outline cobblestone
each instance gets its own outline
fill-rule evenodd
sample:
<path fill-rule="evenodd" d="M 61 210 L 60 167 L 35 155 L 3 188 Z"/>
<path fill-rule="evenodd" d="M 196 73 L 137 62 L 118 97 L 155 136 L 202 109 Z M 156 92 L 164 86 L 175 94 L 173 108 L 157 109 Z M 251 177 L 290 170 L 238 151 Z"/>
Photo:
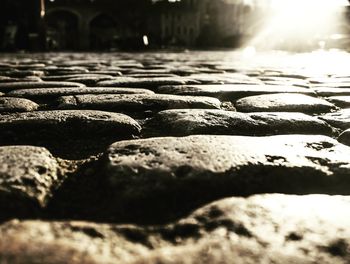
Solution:
<path fill-rule="evenodd" d="M 92 87 L 72 87 L 70 88 L 57 88 L 35 89 L 27 89 L 15 90 L 8 93 L 7 92 L 7 96 L 28 98 L 29 99 L 57 99 L 58 97 L 71 95 L 88 94 L 154 94 L 151 90 L 144 89 L 130 88 L 104 88 L 100 87 L 96 88 Z"/>
<path fill-rule="evenodd" d="M 328 101 L 340 107 L 350 107 L 350 96 L 333 96 L 326 98 Z"/>
<path fill-rule="evenodd" d="M 0 206 L 1 213 L 0 220 L 8 217 L 19 216 L 35 216 L 35 211 L 45 206 L 54 188 L 57 188 L 62 176 L 60 172 L 60 166 L 56 160 L 46 149 L 37 147 L 27 146 L 8 146 L 0 148 Z"/>
<path fill-rule="evenodd" d="M 84 84 L 69 82 L 16 82 L 14 83 L 0 83 L 0 90 L 3 91 L 9 91 L 19 89 L 38 88 L 43 88 L 70 87 L 82 87 L 86 86 Z"/>
<path fill-rule="evenodd" d="M 284 112 L 299 112 L 312 114 L 325 112 L 329 112 L 336 109 L 334 105 L 330 103 L 325 100 L 301 94 L 294 94 L 283 93 L 279 94 L 274 94 L 254 96 L 246 97 L 236 101 L 235 106 L 238 111 L 245 112 L 260 112 L 264 111 L 269 112 L 275 112 L 279 111 Z"/>
<path fill-rule="evenodd" d="M 267 85 L 242 85 L 238 84 L 234 85 L 198 85 L 176 86 L 163 86 L 159 87 L 156 91 L 160 93 L 165 93 L 181 95 L 210 96 L 216 97 L 225 100 L 236 100 L 245 97 L 264 94 L 285 93 L 294 93 L 307 94 L 311 95 L 316 94 L 310 89 L 293 86 L 283 86 L 275 85 L 277 86 Z"/>
<path fill-rule="evenodd" d="M 342 211 L 341 208 L 349 208 L 350 202 L 348 197 L 315 195 L 305 196 L 289 196 L 276 194 L 270 195 L 255 196 L 248 198 L 233 198 L 217 201 L 197 210 L 179 221 L 164 225 L 142 227 L 131 225 L 98 224 L 86 222 L 68 222 L 20 221 L 14 220 L 0 226 L 0 240 L 7 242 L 0 244 L 0 259 L 6 263 L 22 263 L 35 262 L 39 259 L 44 263 L 154 263 L 171 264 L 175 260 L 181 263 L 230 263 L 233 259 L 238 263 L 258 263 L 263 259 L 268 263 L 328 263 L 349 263 L 348 247 L 350 243 L 348 226 L 349 210 Z"/>
<path fill-rule="evenodd" d="M 29 100 L 20 98 L 2 97 L 0 99 L 0 113 L 19 112 L 25 112 L 34 111 L 38 109 L 39 105 Z"/>
<path fill-rule="evenodd" d="M 259 192 L 293 193 L 297 194 L 320 193 L 328 193 L 348 195 L 350 182 L 347 158 L 350 153 L 350 149 L 334 140 L 324 136 L 307 136 L 295 135 L 264 137 L 216 136 L 200 136 L 173 138 L 156 138 L 117 142 L 110 147 L 105 156 L 101 158 L 102 166 L 101 171 L 106 182 L 106 192 L 111 194 L 107 196 L 114 201 L 112 210 L 119 207 L 138 205 L 132 211 L 162 211 L 165 216 L 166 210 L 170 213 L 178 212 L 186 208 L 192 209 L 190 205 L 201 204 L 224 196 L 241 195 L 249 195 Z M 154 199 L 159 201 L 155 206 Z"/>
<path fill-rule="evenodd" d="M 350 109 L 344 109 L 339 111 L 331 113 L 328 113 L 324 115 L 320 116 L 320 120 L 321 119 L 327 122 L 333 126 L 336 127 L 340 128 L 345 130 L 346 129 L 350 128 Z"/>
<path fill-rule="evenodd" d="M 340 136 L 339 135 L 338 141 L 346 145 L 350 146 L 350 129 L 345 130 Z"/>
<path fill-rule="evenodd" d="M 199 134 L 234 135 L 256 135 L 254 136 L 281 134 L 317 134 L 332 135 L 332 128 L 325 122 L 313 117 L 300 113 L 270 112 L 272 113 L 243 113 L 219 110 L 207 110 L 182 109 L 178 110 L 168 110 L 160 112 L 147 122 L 145 126 L 145 133 L 161 136 L 183 136 Z"/>
<path fill-rule="evenodd" d="M 0 263 L 122 263 L 232 263 L 233 258 L 238 263 L 349 263 L 350 161 L 350 96 L 350 56 L 346 53 L 315 53 L 297 55 L 278 53 L 259 54 L 246 60 L 240 52 L 190 52 L 181 53 L 99 53 L 0 54 Z M 342 58 L 342 68 L 329 61 L 333 58 Z"/>
<path fill-rule="evenodd" d="M 93 109 L 115 111 L 123 111 L 132 112 L 152 110 L 156 111 L 167 109 L 190 108 L 207 108 L 211 109 L 220 108 L 221 104 L 220 101 L 214 98 L 208 97 L 182 96 L 153 94 L 139 94 L 109 95 L 102 94 L 100 95 L 85 95 L 67 96 L 59 98 L 58 103 L 58 107 L 61 109 Z"/>

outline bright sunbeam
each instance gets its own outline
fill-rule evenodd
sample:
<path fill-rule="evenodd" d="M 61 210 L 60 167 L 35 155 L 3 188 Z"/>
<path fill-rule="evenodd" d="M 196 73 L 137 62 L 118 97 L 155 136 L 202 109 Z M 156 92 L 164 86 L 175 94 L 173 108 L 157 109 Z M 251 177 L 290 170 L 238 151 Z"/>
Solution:
<path fill-rule="evenodd" d="M 259 49 L 285 49 L 295 51 L 301 51 L 319 48 L 327 48 L 327 45 L 332 39 L 335 43 L 336 36 L 339 39 L 347 30 L 347 23 L 345 17 L 348 1 L 344 0 L 271 0 L 267 13 L 264 15 L 269 18 L 264 20 L 264 25 L 256 35 L 255 38 L 250 41 L 249 46 L 253 46 Z"/>

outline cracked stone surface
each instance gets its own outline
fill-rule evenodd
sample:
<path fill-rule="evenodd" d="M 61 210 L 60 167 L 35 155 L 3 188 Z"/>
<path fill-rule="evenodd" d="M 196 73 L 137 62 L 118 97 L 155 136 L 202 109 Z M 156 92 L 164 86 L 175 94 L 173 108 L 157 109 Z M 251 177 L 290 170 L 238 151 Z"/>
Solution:
<path fill-rule="evenodd" d="M 53 189 L 57 188 L 62 178 L 62 169 L 56 159 L 44 148 L 29 146 L 6 146 L 0 148 L 0 208 L 1 212 L 0 221 L 5 217 L 13 216 L 13 214 L 18 216 L 29 215 L 34 211 L 45 206 L 52 195 Z"/>
<path fill-rule="evenodd" d="M 318 195 L 294 196 L 274 194 L 257 196 L 246 198 L 231 198 L 217 201 L 199 209 L 179 221 L 165 225 L 142 227 L 131 225 L 100 224 L 85 222 L 66 222 L 22 221 L 13 220 L 0 226 L 0 261 L 7 263 L 26 263 L 40 260 L 46 263 L 164 263 L 174 263 L 174 259 L 179 263 L 232 263 L 232 258 L 237 263 L 255 263 L 263 260 L 267 263 L 344 263 L 348 263 L 350 259 L 349 247 L 350 243 L 348 225 L 350 202 L 348 197 Z"/>

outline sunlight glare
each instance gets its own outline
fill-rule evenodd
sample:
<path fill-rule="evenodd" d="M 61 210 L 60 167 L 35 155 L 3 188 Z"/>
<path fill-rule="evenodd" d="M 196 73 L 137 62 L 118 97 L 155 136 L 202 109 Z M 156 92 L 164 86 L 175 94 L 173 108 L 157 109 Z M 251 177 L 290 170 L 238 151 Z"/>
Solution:
<path fill-rule="evenodd" d="M 348 4 L 347 0 L 271 0 L 266 22 L 256 36 L 248 45 L 264 49 L 274 49 L 282 47 L 288 50 L 298 51 L 312 49 L 312 47 L 319 47 L 321 42 L 331 38 L 331 36 L 339 36 L 344 33 L 345 17 L 345 8 Z"/>

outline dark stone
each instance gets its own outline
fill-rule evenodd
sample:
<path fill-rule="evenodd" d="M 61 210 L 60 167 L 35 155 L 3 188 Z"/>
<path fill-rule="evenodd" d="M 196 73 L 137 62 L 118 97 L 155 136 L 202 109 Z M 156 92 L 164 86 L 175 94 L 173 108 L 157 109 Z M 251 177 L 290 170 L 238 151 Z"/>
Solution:
<path fill-rule="evenodd" d="M 323 136 L 288 135 L 288 136 L 255 137 L 233 136 L 195 136 L 176 138 L 169 137 L 117 142 L 111 146 L 106 154 L 101 160 L 101 165 L 97 173 L 102 182 L 98 189 L 104 194 L 99 195 L 99 203 L 104 205 L 103 210 L 92 213 L 85 209 L 93 202 L 82 202 L 74 206 L 76 212 L 83 210 L 85 215 L 89 219 L 94 219 L 98 215 L 100 221 L 112 221 L 116 219 L 132 220 L 141 219 L 145 221 L 162 221 L 180 215 L 204 203 L 226 196 L 276 192 L 281 193 L 306 194 L 313 193 L 349 194 L 350 186 L 348 159 L 350 148 L 330 138 Z"/>
<path fill-rule="evenodd" d="M 146 124 L 145 134 L 168 136 L 183 136 L 199 134 L 226 135 L 259 135 L 292 134 L 317 134 L 332 135 L 332 128 L 325 122 L 313 117 L 300 113 L 259 113 L 249 114 L 218 110 L 206 110 L 183 109 L 179 110 L 170 110 L 162 111 L 157 114 L 150 120 Z"/>
<path fill-rule="evenodd" d="M 6 146 L 0 148 L 0 211 L 1 209 L 0 221 L 10 217 L 35 217 L 39 210 L 46 206 L 47 202 L 52 196 L 52 191 L 57 188 L 62 180 L 62 170 L 54 157 L 46 149 L 37 147 L 27 146 Z"/>
<path fill-rule="evenodd" d="M 116 140 L 132 138 L 140 133 L 141 127 L 135 120 L 128 116 L 122 114 L 88 110 L 80 110 L 62 111 L 57 110 L 53 111 L 45 111 L 22 113 L 3 115 L 0 120 L 0 144 L 4 145 L 13 144 L 27 144 L 47 147 L 51 152 L 62 157 L 76 159 L 81 158 L 102 152 L 104 148 Z"/>
<path fill-rule="evenodd" d="M 342 132 L 338 138 L 338 141 L 346 145 L 350 146 L 350 129 L 345 130 L 343 133 Z"/>
<path fill-rule="evenodd" d="M 327 100 L 328 101 L 338 106 L 339 107 L 349 108 L 350 106 L 350 89 L 349 92 L 349 96 L 334 96 L 326 98 Z"/>

